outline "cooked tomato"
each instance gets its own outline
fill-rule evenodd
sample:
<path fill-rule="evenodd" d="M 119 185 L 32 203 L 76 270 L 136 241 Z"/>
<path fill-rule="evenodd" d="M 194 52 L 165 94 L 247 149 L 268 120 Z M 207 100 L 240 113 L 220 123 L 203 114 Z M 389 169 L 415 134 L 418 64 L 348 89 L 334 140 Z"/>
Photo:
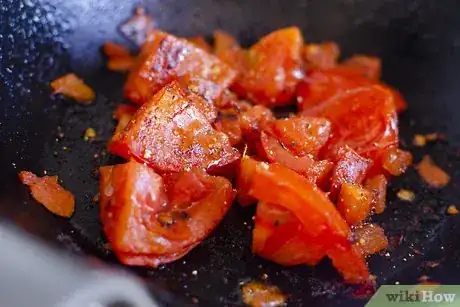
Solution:
<path fill-rule="evenodd" d="M 149 103 L 145 104 L 137 111 L 128 125 L 111 143 L 109 147 L 110 151 L 127 159 L 131 157 L 147 164 L 160 172 L 177 172 L 196 167 L 200 167 L 217 172 L 222 168 L 238 161 L 240 156 L 239 152 L 231 146 L 226 135 L 213 129 L 211 123 L 216 115 L 214 107 L 211 103 L 194 94 L 181 89 L 177 83 L 173 82 L 165 87 L 152 97 Z"/>
<path fill-rule="evenodd" d="M 386 206 L 386 192 L 388 180 L 383 174 L 379 174 L 365 180 L 365 186 L 372 194 L 372 206 L 377 214 L 381 213 L 385 210 Z"/>
<path fill-rule="evenodd" d="M 260 41 L 250 48 L 247 54 L 246 59 L 245 71 L 241 72 L 234 85 L 233 88 L 238 94 L 247 98 L 257 104 L 265 105 L 270 107 L 284 105 L 291 103 L 298 83 L 303 77 L 301 52 L 303 44 L 302 34 L 296 26 L 275 31 L 260 39 Z"/>
<path fill-rule="evenodd" d="M 319 184 L 323 183 L 327 176 L 333 168 L 333 163 L 327 160 L 317 161 L 314 159 L 312 155 L 297 156 L 292 153 L 281 145 L 278 139 L 266 132 L 262 132 L 260 138 L 261 146 L 259 152 L 259 156 L 271 162 L 276 162 L 285 166 L 306 177 L 310 182 Z"/>
<path fill-rule="evenodd" d="M 332 124 L 332 136 L 328 145 L 328 151 L 334 153 L 338 147 L 345 144 L 349 146 L 362 156 L 371 158 L 375 160 L 381 151 L 389 147 L 397 145 L 398 141 L 397 115 L 395 111 L 393 95 L 386 89 L 377 85 L 354 89 L 348 91 L 313 108 L 308 109 L 303 112 L 308 115 L 324 117 L 330 120 Z"/>
<path fill-rule="evenodd" d="M 242 132 L 240 126 L 239 118 L 239 114 L 232 112 L 220 112 L 218 117 L 213 125 L 215 129 L 226 134 L 228 137 L 231 145 L 233 146 L 237 145 L 241 142 L 242 138 Z"/>
<path fill-rule="evenodd" d="M 138 109 L 136 106 L 125 104 L 118 104 L 113 113 L 113 118 L 119 120 L 124 117 L 127 116 L 132 117 L 137 110 Z"/>
<path fill-rule="evenodd" d="M 311 246 L 324 246 L 327 255 L 331 258 L 334 265 L 341 273 L 348 282 L 356 283 L 363 282 L 370 276 L 364 259 L 348 240 L 351 234 L 349 226 L 325 194 L 305 178 L 291 170 L 278 164 L 269 165 L 264 163 L 258 163 L 249 191 L 250 195 L 263 202 L 277 204 L 293 214 L 303 226 L 304 231 L 302 235 L 305 241 Z"/>
<path fill-rule="evenodd" d="M 255 227 L 253 231 L 253 244 L 252 246 L 253 252 L 265 258 L 285 266 L 289 266 L 301 264 L 314 265 L 318 263 L 325 255 L 325 250 L 320 244 L 310 244 L 303 234 L 303 226 L 297 218 L 289 211 L 281 206 L 274 204 L 270 204 L 263 202 L 258 202 L 255 220 Z"/>
<path fill-rule="evenodd" d="M 385 150 L 382 154 L 382 165 L 385 170 L 392 175 L 397 176 L 403 174 L 412 163 L 412 157 L 411 153 L 394 147 Z"/>
<path fill-rule="evenodd" d="M 308 44 L 304 46 L 303 51 L 303 56 L 305 61 L 308 68 L 313 68 L 328 69 L 336 66 L 338 59 L 340 55 L 340 49 L 338 45 L 334 42 L 325 42 L 320 44 Z"/>
<path fill-rule="evenodd" d="M 450 176 L 442 169 L 437 165 L 435 163 L 429 155 L 425 155 L 422 159 L 419 164 L 417 164 L 416 168 L 420 177 L 430 186 L 434 188 L 441 188 L 447 185 L 450 181 Z"/>
<path fill-rule="evenodd" d="M 240 124 L 241 130 L 243 135 L 247 141 L 253 141 L 258 139 L 262 130 L 269 124 L 275 120 L 275 118 L 271 110 L 266 107 L 259 105 L 257 105 L 250 108 L 241 114 L 240 119 Z M 251 145 L 251 143 L 248 144 Z"/>
<path fill-rule="evenodd" d="M 94 91 L 79 78 L 73 73 L 69 73 L 54 80 L 50 84 L 53 90 L 53 93 L 59 93 L 72 98 L 78 102 L 84 104 L 90 104 L 94 100 L 96 95 Z"/>
<path fill-rule="evenodd" d="M 351 70 L 355 71 L 364 77 L 374 80 L 379 81 L 381 74 L 381 62 L 380 58 L 361 55 L 355 55 L 343 62 L 341 66 Z"/>
<path fill-rule="evenodd" d="M 246 51 L 242 49 L 237 40 L 230 34 L 221 30 L 215 30 L 214 33 L 214 54 L 220 59 L 234 69 L 238 73 L 245 71 L 246 61 Z"/>
<path fill-rule="evenodd" d="M 152 31 L 149 36 L 141 51 L 136 68 L 132 70 L 128 77 L 124 90 L 125 96 L 134 102 L 142 104 L 148 101 L 150 97 L 158 91 L 164 86 L 174 80 L 179 79 L 182 83 L 193 91 L 208 99 L 216 99 L 233 81 L 236 75 L 234 71 L 226 64 L 221 61 L 216 57 L 197 47 L 192 43 L 184 39 L 180 39 L 172 35 L 159 31 Z"/>
<path fill-rule="evenodd" d="M 384 233 L 383 229 L 379 226 L 375 224 L 369 224 L 356 228 L 354 231 L 355 242 L 356 241 L 355 245 L 360 251 L 364 256 L 374 254 L 382 250 L 387 248 L 389 244 L 387 238 Z"/>
<path fill-rule="evenodd" d="M 66 190 L 57 182 L 58 178 L 57 176 L 48 176 L 38 177 L 33 173 L 26 171 L 20 171 L 19 177 L 23 184 L 29 186 L 31 194 L 35 200 L 41 204 L 48 210 L 54 214 L 64 217 L 71 217 L 75 208 L 75 200 L 73 194 Z"/>
<path fill-rule="evenodd" d="M 240 165 L 238 169 L 236 181 L 237 199 L 238 203 L 243 206 L 247 206 L 255 203 L 257 201 L 253 197 L 249 196 L 248 193 L 252 179 L 253 175 L 254 175 L 256 166 L 257 166 L 257 162 L 251 158 L 247 156 L 243 156 Z"/>
<path fill-rule="evenodd" d="M 358 225 L 362 223 L 367 217 L 370 213 L 371 208 L 372 196 L 371 192 L 370 192 L 359 185 L 351 183 L 343 183 L 341 186 L 340 192 L 338 200 L 338 210 L 342 215 L 349 225 Z"/>
<path fill-rule="evenodd" d="M 310 154 L 316 157 L 320 149 L 325 145 L 329 138 L 331 131 L 331 124 L 327 119 L 321 118 L 305 117 L 299 116 L 298 116 L 277 120 L 273 123 L 273 131 L 283 145 L 296 155 L 303 156 Z"/>
<path fill-rule="evenodd" d="M 147 265 L 155 267 L 160 264 L 173 261 L 181 257 L 207 236 L 222 218 L 230 206 L 234 195 L 230 182 L 226 178 L 209 176 L 202 170 L 194 169 L 164 180 L 151 169 L 143 164 L 131 161 L 125 164 L 103 167 L 101 171 L 100 191 L 101 197 L 101 216 L 105 233 L 112 246 L 115 253 L 122 262 L 129 265 Z M 165 181 L 168 181 L 168 191 L 166 191 Z"/>
<path fill-rule="evenodd" d="M 110 58 L 121 57 L 130 57 L 131 55 L 128 49 L 128 48 L 123 45 L 116 43 L 108 41 L 109 42 L 104 43 L 103 47 L 103 51 L 106 56 Z"/>
<path fill-rule="evenodd" d="M 367 172 L 372 164 L 372 161 L 363 157 L 358 154 L 348 146 L 343 146 L 338 149 L 336 160 L 337 161 L 332 173 L 330 190 L 332 198 L 335 198 L 337 194 L 340 190 L 343 183 L 351 183 L 358 184 L 362 183 L 366 176 Z"/>
<path fill-rule="evenodd" d="M 304 80 L 299 85 L 297 89 L 297 100 L 299 109 L 306 112 L 308 115 L 308 110 L 323 103 L 336 96 L 348 90 L 373 84 L 373 81 L 356 74 L 351 74 L 345 70 L 341 70 L 338 68 L 326 69 L 328 70 L 315 69 L 309 70 L 307 75 Z"/>

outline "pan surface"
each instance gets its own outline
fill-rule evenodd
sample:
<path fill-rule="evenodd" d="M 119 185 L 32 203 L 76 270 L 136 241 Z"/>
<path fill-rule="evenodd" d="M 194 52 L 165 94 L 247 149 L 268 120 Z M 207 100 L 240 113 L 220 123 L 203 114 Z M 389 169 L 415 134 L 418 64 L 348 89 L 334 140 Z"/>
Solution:
<path fill-rule="evenodd" d="M 158 27 L 181 36 L 210 35 L 214 29 L 221 28 L 234 34 L 245 44 L 249 44 L 265 33 L 284 26 L 297 25 L 303 30 L 306 41 L 334 40 L 339 43 L 345 56 L 355 53 L 371 54 L 383 58 L 383 80 L 399 89 L 409 102 L 409 110 L 401 116 L 400 126 L 402 146 L 412 151 L 416 162 L 425 154 L 430 154 L 439 165 L 452 176 L 451 184 L 442 190 L 430 189 L 419 179 L 413 167 L 405 175 L 392 181 L 388 191 L 388 208 L 384 214 L 375 218 L 386 230 L 392 243 L 387 255 L 376 255 L 370 259 L 370 267 L 379 284 L 416 284 L 420 276 L 427 275 L 436 281 L 448 284 L 460 283 L 460 216 L 445 215 L 447 205 L 460 203 L 460 106 L 458 102 L 460 95 L 460 20 L 457 13 L 460 9 L 459 1 L 397 0 L 337 0 L 325 1 L 225 0 L 167 1 L 153 0 L 142 3 L 154 17 Z M 105 247 L 98 216 L 98 204 L 92 201 L 98 190 L 96 170 L 98 166 L 116 163 L 116 158 L 105 153 L 105 144 L 115 127 L 110 113 L 117 102 L 123 101 L 121 91 L 125 76 L 107 71 L 99 48 L 107 39 L 126 43 L 116 30 L 117 26 L 130 15 L 137 2 L 105 0 L 96 1 L 60 0 L 25 1 L 3 0 L 0 10 L 0 159 L 2 167 L 0 174 L 0 219 L 10 221 L 46 240 L 75 253 L 90 256 L 117 265 L 115 258 Z M 180 302 L 193 302 L 205 306 L 233 306 L 242 304 L 239 288 L 241 282 L 266 278 L 269 283 L 279 286 L 289 297 L 289 306 L 364 306 L 365 300 L 353 298 L 353 288 L 344 285 L 327 261 L 314 268 L 302 266 L 287 268 L 270 263 L 252 254 L 250 248 L 253 208 L 242 208 L 235 205 L 212 235 L 183 259 L 155 270 L 142 268 L 129 269 L 145 278 L 155 293 L 163 293 L 167 304 L 176 305 Z M 34 202 L 17 179 L 17 173 L 24 169 L 40 174 L 57 174 L 67 188 L 75 194 L 77 201 L 76 212 L 70 221 L 55 217 Z M 90 106 L 81 106 L 64 98 L 50 96 L 49 81 L 67 72 L 75 72 L 98 92 L 96 103 Z M 410 144 L 415 133 L 440 132 L 446 134 L 447 140 L 416 149 Z M 417 196 L 412 204 L 397 199 L 396 191 L 401 188 L 411 189 Z M 83 141 L 83 133 L 89 126 L 97 131 L 97 139 L 91 143 Z"/>

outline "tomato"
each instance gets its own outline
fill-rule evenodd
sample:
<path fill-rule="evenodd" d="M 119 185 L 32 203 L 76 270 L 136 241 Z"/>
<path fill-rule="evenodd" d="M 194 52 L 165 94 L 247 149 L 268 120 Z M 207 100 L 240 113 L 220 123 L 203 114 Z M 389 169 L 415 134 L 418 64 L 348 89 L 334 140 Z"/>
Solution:
<path fill-rule="evenodd" d="M 296 155 L 303 156 L 310 154 L 316 157 L 319 151 L 327 142 L 331 133 L 331 124 L 327 119 L 319 118 L 297 116 L 284 119 L 276 120 L 273 124 L 273 131 L 283 145 Z"/>
<path fill-rule="evenodd" d="M 354 231 L 354 236 L 356 241 L 355 245 L 360 251 L 364 256 L 374 254 L 378 252 L 387 248 L 389 244 L 388 240 L 384 233 L 383 229 L 379 226 L 375 224 L 369 224 L 356 228 Z"/>
<path fill-rule="evenodd" d="M 253 175 L 255 174 L 255 170 L 257 165 L 257 162 L 251 158 L 247 156 L 243 156 L 241 160 L 240 165 L 238 169 L 236 181 L 237 199 L 238 203 L 243 206 L 247 206 L 255 203 L 257 201 L 253 197 L 249 196 L 248 193 L 252 179 Z"/>
<path fill-rule="evenodd" d="M 358 225 L 362 223 L 367 217 L 370 213 L 371 208 L 372 196 L 371 192 L 370 192 L 359 185 L 350 183 L 343 183 L 341 186 L 340 193 L 338 201 L 338 210 L 342 215 L 349 225 Z"/>
<path fill-rule="evenodd" d="M 103 46 L 102 48 L 104 53 L 107 57 L 112 58 L 122 57 L 122 58 L 131 56 L 130 52 L 127 47 L 123 45 L 109 41 L 107 41 Z"/>
<path fill-rule="evenodd" d="M 303 51 L 303 56 L 305 61 L 308 68 L 315 68 L 326 69 L 334 67 L 337 65 L 337 61 L 340 55 L 340 50 L 338 45 L 334 42 L 326 42 L 319 44 L 308 44 L 304 46 Z"/>
<path fill-rule="evenodd" d="M 347 281 L 353 283 L 363 282 L 370 276 L 363 258 L 348 240 L 351 234 L 349 227 L 335 207 L 324 193 L 306 179 L 293 171 L 278 164 L 268 165 L 262 162 L 257 164 L 248 194 L 260 201 L 277 204 L 293 214 L 303 226 L 302 238 L 312 246 L 324 247 L 327 254 Z"/>
<path fill-rule="evenodd" d="M 374 176 L 367 179 L 366 180 L 364 185 L 366 189 L 368 189 L 372 194 L 372 206 L 377 214 L 381 213 L 385 210 L 386 206 L 386 192 L 388 180 L 383 174 L 379 174 Z"/>
<path fill-rule="evenodd" d="M 294 95 L 297 84 L 303 77 L 301 49 L 302 51 L 303 41 L 302 35 L 299 29 L 295 27 L 290 27 L 273 32 L 262 38 L 247 51 L 245 70 L 240 74 L 232 88 L 238 94 L 256 103 L 271 107 L 290 104 Z"/>
<path fill-rule="evenodd" d="M 220 30 L 216 30 L 214 33 L 214 54 L 222 61 L 227 64 L 235 70 L 238 74 L 244 71 L 246 63 L 246 51 L 242 49 L 240 45 L 236 39 L 230 34 L 224 31 Z"/>
<path fill-rule="evenodd" d="M 241 114 L 240 119 L 240 127 L 244 138 L 248 141 L 252 141 L 257 140 L 260 136 L 260 132 L 272 122 L 276 119 L 275 118 L 271 110 L 264 106 L 257 105 L 250 108 Z M 251 142 L 249 142 L 250 146 Z"/>
<path fill-rule="evenodd" d="M 109 147 L 110 151 L 127 159 L 132 157 L 141 162 L 145 162 L 151 167 L 160 172 L 177 172 L 196 167 L 206 168 L 210 171 L 218 172 L 239 161 L 240 155 L 236 149 L 232 148 L 226 135 L 213 129 L 211 123 L 215 117 L 215 109 L 209 102 L 194 94 L 181 89 L 177 83 L 173 82 L 162 89 L 137 111 L 126 128 L 113 139 Z"/>
<path fill-rule="evenodd" d="M 231 84 L 236 76 L 236 72 L 216 57 L 208 53 L 185 39 L 181 39 L 167 33 L 155 30 L 151 32 L 140 52 L 136 66 L 130 73 L 124 89 L 124 93 L 127 98 L 136 103 L 142 104 L 148 101 L 150 97 L 171 81 L 178 79 L 184 85 L 193 91 L 201 95 L 207 99 L 213 100 L 220 96 L 223 91 Z"/>
<path fill-rule="evenodd" d="M 239 120 L 239 116 L 233 112 L 228 112 L 226 113 L 220 112 L 218 117 L 213 125 L 216 130 L 225 133 L 228 137 L 231 145 L 234 146 L 239 144 L 242 140 L 242 132 L 240 126 Z"/>
<path fill-rule="evenodd" d="M 209 176 L 202 170 L 194 169 L 190 171 L 172 175 L 165 179 L 143 164 L 131 160 L 129 163 L 101 168 L 100 192 L 101 196 L 101 219 L 104 227 L 104 231 L 113 248 L 114 252 L 123 263 L 130 265 L 146 265 L 155 267 L 161 264 L 173 261 L 183 256 L 207 236 L 223 217 L 230 206 L 234 196 L 231 184 L 226 178 Z"/>
<path fill-rule="evenodd" d="M 365 178 L 368 171 L 372 164 L 371 160 L 364 158 L 358 154 L 348 146 L 343 146 L 339 148 L 337 153 L 336 164 L 332 173 L 330 189 L 331 197 L 335 198 L 337 194 L 340 190 L 343 183 L 349 183 L 360 184 Z"/>
<path fill-rule="evenodd" d="M 313 69 L 309 70 L 307 75 L 303 81 L 299 83 L 296 93 L 298 106 L 301 111 L 309 109 L 329 100 L 346 91 L 375 84 L 381 86 L 390 92 L 393 96 L 395 107 L 397 112 L 402 112 L 407 108 L 407 104 L 401 94 L 396 90 L 390 86 L 379 83 L 378 81 L 367 78 L 358 70 L 341 65 L 327 69 Z"/>
<path fill-rule="evenodd" d="M 262 132 L 260 138 L 261 147 L 259 151 L 259 156 L 271 162 L 276 162 L 285 166 L 306 177 L 310 182 L 319 184 L 322 183 L 333 168 L 333 163 L 327 160 L 317 161 L 310 155 L 300 156 L 296 156 L 282 146 L 276 138 L 266 132 Z"/>
<path fill-rule="evenodd" d="M 58 184 L 58 176 L 48 176 L 38 177 L 33 173 L 26 171 L 20 171 L 19 176 L 22 183 L 28 186 L 34 199 L 41 204 L 48 210 L 54 214 L 64 217 L 71 217 L 75 209 L 75 199 L 72 193 L 71 193 Z"/>
<path fill-rule="evenodd" d="M 374 80 L 379 81 L 381 74 L 381 62 L 380 58 L 361 55 L 355 55 L 342 63 L 341 66 L 351 70 L 355 71 L 364 77 Z"/>
<path fill-rule="evenodd" d="M 304 113 L 311 116 L 317 116 L 324 117 L 331 121 L 332 125 L 332 136 L 328 144 L 328 151 L 334 153 L 336 149 L 345 144 L 349 146 L 362 156 L 370 158 L 375 161 L 380 153 L 386 148 L 398 145 L 398 139 L 397 116 L 395 110 L 392 93 L 380 86 L 375 85 L 373 86 L 363 87 L 348 91 L 313 108 L 304 111 Z"/>
<path fill-rule="evenodd" d="M 86 105 L 91 103 L 95 99 L 96 95 L 92 88 L 91 88 L 81 79 L 73 73 L 70 73 L 65 75 L 58 78 L 51 82 L 50 86 L 52 87 L 54 94 L 62 94 L 66 96 L 75 99 L 79 103 Z"/>
<path fill-rule="evenodd" d="M 298 86 L 296 94 L 299 109 L 307 114 L 310 109 L 321 104 L 338 95 L 348 90 L 373 84 L 374 82 L 355 73 L 351 73 L 345 70 L 338 68 L 326 69 L 328 70 L 314 69 L 310 70 L 304 80 Z"/>
<path fill-rule="evenodd" d="M 325 255 L 325 250 L 320 244 L 309 244 L 303 234 L 303 226 L 293 214 L 284 208 L 278 205 L 259 202 L 256 213 L 255 220 L 255 227 L 253 233 L 253 252 L 265 258 L 282 265 L 289 266 L 301 264 L 316 265 Z"/>
<path fill-rule="evenodd" d="M 397 148 L 389 148 L 383 152 L 382 157 L 382 165 L 385 170 L 392 175 L 397 176 L 403 174 L 412 163 L 412 157 L 411 153 Z"/>

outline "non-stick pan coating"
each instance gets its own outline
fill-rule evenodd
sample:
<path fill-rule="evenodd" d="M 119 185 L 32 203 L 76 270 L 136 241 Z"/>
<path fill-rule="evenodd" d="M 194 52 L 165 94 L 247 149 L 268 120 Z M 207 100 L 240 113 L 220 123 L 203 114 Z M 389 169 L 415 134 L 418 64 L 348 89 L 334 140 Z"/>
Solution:
<path fill-rule="evenodd" d="M 458 17 L 460 2 L 453 0 L 440 1 L 378 0 L 291 1 L 241 0 L 160 1 L 145 2 L 160 28 L 182 36 L 210 35 L 215 28 L 222 28 L 238 36 L 247 45 L 269 31 L 288 25 L 300 26 L 307 41 L 335 40 L 340 44 L 345 56 L 356 52 L 380 56 L 383 60 L 383 79 L 403 92 L 409 103 L 409 110 L 401 116 L 400 126 L 402 147 L 411 149 L 417 163 L 423 154 L 429 153 L 452 177 L 451 185 L 441 190 L 430 189 L 420 181 L 414 169 L 392 182 L 388 192 L 389 209 L 375 220 L 382 223 L 391 239 L 390 256 L 380 255 L 371 258 L 370 266 L 379 283 L 415 283 L 422 274 L 442 283 L 460 283 L 460 216 L 446 216 L 445 211 L 449 204 L 460 204 L 460 151 L 456 149 L 460 144 L 460 21 Z M 98 189 L 96 170 L 98 166 L 117 162 L 116 158 L 104 153 L 105 144 L 115 127 L 110 113 L 115 104 L 122 101 L 121 89 L 124 77 L 105 69 L 100 47 L 107 39 L 126 43 L 116 30 L 118 24 L 129 17 L 137 1 L 116 1 L 112 0 L 84 1 L 75 0 L 31 1 L 2 0 L 0 11 L 0 155 L 2 166 L 0 174 L 0 216 L 69 251 L 116 264 L 115 258 L 104 247 L 104 240 L 98 218 L 98 205 L 92 200 Z M 253 208 L 242 208 L 235 205 L 212 235 L 183 259 L 157 269 L 131 269 L 149 281 L 153 291 L 164 290 L 165 299 L 172 304 L 179 302 L 197 302 L 204 306 L 233 306 L 242 304 L 239 292 L 239 282 L 266 277 L 268 282 L 277 285 L 288 295 L 290 306 L 363 306 L 365 301 L 351 298 L 352 288 L 344 286 L 327 261 L 315 268 L 303 267 L 283 268 L 251 254 L 250 247 Z M 17 172 L 24 169 L 38 173 L 58 174 L 64 185 L 76 195 L 77 209 L 70 222 L 52 215 L 34 202 L 17 179 Z M 98 92 L 96 104 L 87 107 L 77 105 L 71 100 L 50 96 L 49 81 L 66 72 L 76 72 Z M 414 133 L 443 132 L 448 140 L 416 149 L 410 144 Z M 415 191 L 417 201 L 409 203 L 398 200 L 394 194 L 400 187 Z M 94 127 L 98 135 L 94 142 L 86 143 L 82 136 L 87 127 Z M 441 262 L 436 268 L 428 261 Z"/>

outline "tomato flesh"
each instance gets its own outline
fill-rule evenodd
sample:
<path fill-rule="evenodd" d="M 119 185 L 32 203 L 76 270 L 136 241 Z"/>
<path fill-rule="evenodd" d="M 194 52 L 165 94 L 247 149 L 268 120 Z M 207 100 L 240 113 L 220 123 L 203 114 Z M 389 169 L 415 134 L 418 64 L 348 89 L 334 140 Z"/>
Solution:
<path fill-rule="evenodd" d="M 124 164 L 102 167 L 101 172 L 100 190 L 101 198 L 101 218 L 106 236 L 111 244 L 115 253 L 122 262 L 129 265 L 146 265 L 155 267 L 161 264 L 176 260 L 184 255 L 206 237 L 215 227 L 222 218 L 232 203 L 234 194 L 230 183 L 226 178 L 210 176 L 202 170 L 194 169 L 190 171 L 172 175 L 165 179 L 143 164 L 133 161 Z"/>
<path fill-rule="evenodd" d="M 240 156 L 239 152 L 231 146 L 227 136 L 213 128 L 211 124 L 216 115 L 214 106 L 198 96 L 182 89 L 174 82 L 161 89 L 149 102 L 145 104 L 136 112 L 126 128 L 113 139 L 109 147 L 110 151 L 127 159 L 132 157 L 139 161 L 144 162 L 156 170 L 162 172 L 177 172 L 196 167 L 200 167 L 216 172 L 239 160 Z"/>

